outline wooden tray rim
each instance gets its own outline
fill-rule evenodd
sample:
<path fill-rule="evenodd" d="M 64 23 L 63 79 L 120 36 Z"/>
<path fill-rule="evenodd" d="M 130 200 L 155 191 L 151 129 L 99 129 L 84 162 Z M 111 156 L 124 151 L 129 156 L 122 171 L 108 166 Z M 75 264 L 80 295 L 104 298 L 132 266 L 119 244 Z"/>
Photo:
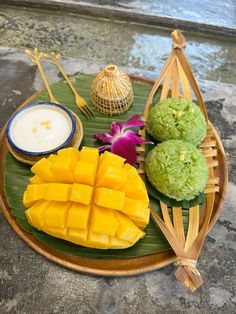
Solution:
<path fill-rule="evenodd" d="M 66 268 L 94 275 L 111 276 L 129 276 L 143 273 L 162 268 L 176 261 L 174 252 L 170 250 L 133 258 L 117 259 L 97 259 L 75 256 L 59 252 L 50 248 L 39 241 L 35 239 L 35 237 L 22 229 L 18 224 L 16 218 L 12 215 L 8 206 L 4 190 L 3 177 L 4 159 L 3 157 L 8 150 L 6 146 L 6 138 L 5 133 L 7 121 L 0 134 L 0 170 L 2 178 L 0 185 L 0 204 L 2 212 L 8 222 L 21 239 L 25 241 L 31 248 L 48 259 Z M 216 211 L 214 211 L 209 228 L 210 230 L 218 218 L 222 208 L 226 193 L 228 178 L 227 163 L 226 163 L 224 150 L 219 137 L 213 126 L 212 127 L 217 143 L 217 148 L 219 149 L 222 159 L 222 166 L 224 170 L 223 179 L 222 195 Z M 132 81 L 148 85 L 154 84 L 154 81 L 141 77 L 133 75 L 129 75 Z M 41 92 L 37 92 L 26 100 L 17 110 L 22 107 L 33 101 Z"/>

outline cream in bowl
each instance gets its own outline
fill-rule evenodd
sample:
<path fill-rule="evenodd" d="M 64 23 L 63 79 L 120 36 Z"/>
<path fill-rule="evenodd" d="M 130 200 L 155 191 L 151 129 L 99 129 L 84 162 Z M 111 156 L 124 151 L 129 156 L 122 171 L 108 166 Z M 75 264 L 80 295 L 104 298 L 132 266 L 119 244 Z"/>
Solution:
<path fill-rule="evenodd" d="M 10 119 L 8 123 L 6 132 L 8 141 L 15 150 L 21 153 L 34 156 L 41 155 L 45 155 L 56 151 L 68 145 L 71 141 L 75 132 L 76 126 L 76 122 L 71 112 L 66 108 L 60 105 L 49 102 L 40 102 L 28 105 L 17 111 Z"/>

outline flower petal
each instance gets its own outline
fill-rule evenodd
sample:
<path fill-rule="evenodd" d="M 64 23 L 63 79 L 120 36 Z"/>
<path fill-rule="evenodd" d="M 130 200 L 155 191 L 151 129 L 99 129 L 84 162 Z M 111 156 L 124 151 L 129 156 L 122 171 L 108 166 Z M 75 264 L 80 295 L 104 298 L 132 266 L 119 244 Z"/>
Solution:
<path fill-rule="evenodd" d="M 134 165 L 136 162 L 136 152 L 135 143 L 134 143 L 129 139 L 125 137 L 120 137 L 112 144 L 111 148 L 111 152 L 116 154 L 126 159 L 126 161 L 132 165 Z"/>
<path fill-rule="evenodd" d="M 143 121 L 141 121 L 141 116 L 137 114 L 137 115 L 132 116 L 128 121 L 124 123 L 122 129 L 123 131 L 127 129 L 127 128 L 134 127 L 143 127 L 145 125 Z"/>
<path fill-rule="evenodd" d="M 113 139 L 113 138 L 110 133 L 106 132 L 108 133 L 100 133 L 94 134 L 94 139 L 100 140 L 101 141 L 105 143 L 108 142 L 108 143 L 112 143 Z"/>
<path fill-rule="evenodd" d="M 99 147 L 99 152 L 101 152 L 107 149 L 110 149 L 111 147 L 111 145 L 104 145 Z"/>
<path fill-rule="evenodd" d="M 121 131 L 122 127 L 122 124 L 119 122 L 112 122 L 111 127 L 111 135 L 114 136 L 118 135 Z"/>
<path fill-rule="evenodd" d="M 137 135 L 134 131 L 130 130 L 128 130 L 124 132 L 122 136 L 127 138 L 136 144 L 154 144 L 153 142 L 149 141 L 147 141 L 141 137 Z"/>

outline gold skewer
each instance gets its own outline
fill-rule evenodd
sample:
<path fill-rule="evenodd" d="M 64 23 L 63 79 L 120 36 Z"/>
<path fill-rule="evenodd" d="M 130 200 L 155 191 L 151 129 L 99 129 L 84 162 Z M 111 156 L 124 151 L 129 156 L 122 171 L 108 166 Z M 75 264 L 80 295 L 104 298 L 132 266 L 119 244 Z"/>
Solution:
<path fill-rule="evenodd" d="M 60 54 L 56 54 L 53 52 L 52 51 L 50 55 L 46 54 L 44 54 L 44 57 L 51 59 L 57 67 L 61 73 L 72 91 L 75 96 L 75 100 L 76 104 L 81 111 L 82 113 L 86 115 L 86 117 L 93 115 L 93 113 L 90 108 L 89 108 L 85 99 L 81 97 L 75 89 L 72 83 L 60 64 L 59 61 L 59 60 L 61 56 Z"/>
<path fill-rule="evenodd" d="M 39 70 L 44 83 L 49 96 L 49 98 L 51 102 L 59 104 L 59 101 L 53 96 L 52 92 L 45 75 L 40 62 L 40 59 L 45 56 L 45 54 L 41 52 L 38 52 L 38 50 L 36 47 L 33 51 L 29 50 L 25 50 L 25 53 L 32 58 L 32 62 L 36 64 Z"/>

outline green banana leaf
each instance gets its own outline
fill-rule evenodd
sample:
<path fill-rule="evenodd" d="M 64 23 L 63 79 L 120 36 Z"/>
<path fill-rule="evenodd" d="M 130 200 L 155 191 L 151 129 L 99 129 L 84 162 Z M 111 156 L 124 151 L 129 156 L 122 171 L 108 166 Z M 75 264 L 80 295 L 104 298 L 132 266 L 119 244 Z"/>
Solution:
<path fill-rule="evenodd" d="M 16 217 L 18 224 L 26 231 L 34 235 L 37 240 L 49 247 L 58 251 L 78 256 L 85 257 L 103 259 L 111 258 L 113 259 L 137 257 L 159 252 L 171 249 L 161 232 L 152 220 L 145 231 L 146 233 L 145 237 L 132 247 L 124 250 L 101 250 L 82 247 L 48 235 L 34 228 L 28 223 L 24 213 L 24 207 L 22 203 L 23 193 L 27 185 L 32 174 L 28 166 L 19 162 L 9 153 L 5 157 L 4 172 L 4 185 L 6 198 L 12 214 Z M 130 110 L 126 113 L 121 115 L 110 117 L 105 116 L 96 112 L 95 117 L 90 119 L 86 119 L 77 107 L 74 101 L 74 97 L 64 80 L 52 85 L 52 91 L 55 96 L 60 102 L 79 116 L 83 124 L 84 130 L 84 136 L 82 145 L 97 147 L 101 145 L 93 139 L 94 132 L 100 133 L 109 130 L 112 120 L 123 122 L 136 113 L 142 114 L 146 100 L 150 91 L 151 86 L 141 84 L 137 82 L 133 82 L 134 98 L 134 103 Z M 76 89 L 79 90 L 80 95 L 86 99 L 89 104 L 89 94 L 94 75 L 81 74 L 81 75 L 72 77 L 71 79 Z M 151 198 L 151 205 L 161 216 L 158 198 L 150 192 Z M 188 220 L 188 210 L 183 210 L 183 218 L 185 230 L 187 230 Z M 48 100 L 48 95 L 44 90 L 35 101 L 44 100 Z"/>

